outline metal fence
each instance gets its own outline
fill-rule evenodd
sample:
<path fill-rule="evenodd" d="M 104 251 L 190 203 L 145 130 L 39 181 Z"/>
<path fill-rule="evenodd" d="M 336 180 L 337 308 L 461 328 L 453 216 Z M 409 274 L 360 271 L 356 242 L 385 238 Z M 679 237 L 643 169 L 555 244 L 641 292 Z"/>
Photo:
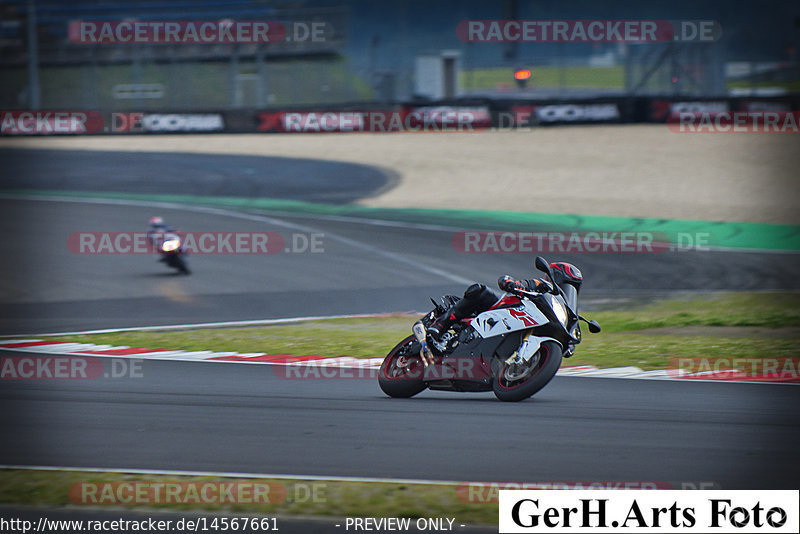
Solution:
<path fill-rule="evenodd" d="M 458 41 L 454 31 L 458 18 L 467 14 L 438 14 L 439 30 L 413 23 L 436 13 L 414 11 L 406 1 L 386 2 L 386 16 L 360 13 L 353 1 L 255 0 L 130 0 L 120 4 L 86 0 L 6 0 L 0 4 L 0 108 L 5 109 L 187 110 L 282 108 L 353 103 L 409 101 L 422 96 L 415 89 L 415 60 L 425 54 L 446 54 L 457 59 L 456 96 L 507 96 L 511 98 L 569 98 L 598 95 L 726 96 L 726 48 L 722 42 L 680 43 L 478 43 Z M 119 22 L 166 21 L 280 21 L 286 36 L 273 42 L 246 43 L 83 42 L 70 33 L 77 21 Z M 321 39 L 302 38 L 312 23 L 326 28 Z M 523 85 L 512 77 L 517 69 L 531 70 L 531 77 Z M 499 6 L 494 16 L 507 16 Z M 754 63 L 752 72 L 764 76 Z M 516 16 L 529 16 L 521 10 Z"/>
<path fill-rule="evenodd" d="M 272 105 L 299 105 L 372 99 L 371 88 L 355 73 L 340 49 L 346 41 L 348 11 L 343 7 L 291 7 L 277 8 L 249 0 L 218 2 L 203 0 L 180 3 L 147 3 L 147 11 L 137 11 L 137 3 L 114 5 L 55 2 L 47 3 L 29 0 L 3 4 L 0 58 L 3 80 L 0 89 L 0 104 L 5 108 L 66 108 L 79 106 L 88 109 L 231 109 Z M 199 28 L 205 22 L 236 24 L 266 20 L 279 23 L 285 37 L 271 42 L 160 42 L 149 35 L 141 42 L 121 41 L 113 30 L 124 23 L 173 23 L 185 28 L 188 21 Z M 74 35 L 81 22 L 102 30 L 104 24 L 113 29 L 106 42 L 93 42 L 104 35 L 100 32 Z"/>

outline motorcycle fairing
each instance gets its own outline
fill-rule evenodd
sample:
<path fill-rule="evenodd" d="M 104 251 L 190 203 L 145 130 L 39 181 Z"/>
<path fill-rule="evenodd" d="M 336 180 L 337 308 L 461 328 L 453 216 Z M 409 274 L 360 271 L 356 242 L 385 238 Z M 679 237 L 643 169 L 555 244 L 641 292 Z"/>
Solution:
<path fill-rule="evenodd" d="M 546 341 L 554 341 L 560 344 L 557 340 L 552 337 L 529 335 L 522 342 L 517 350 L 518 357 L 527 362 L 537 353 L 542 344 Z"/>
<path fill-rule="evenodd" d="M 470 326 L 483 338 L 488 338 L 516 331 L 528 329 L 547 324 L 549 322 L 546 316 L 531 301 L 523 299 L 520 306 L 512 308 L 492 309 L 478 315 L 469 322 Z"/>
<path fill-rule="evenodd" d="M 491 364 L 495 353 L 511 354 L 512 348 L 504 348 L 504 344 L 510 344 L 515 348 L 519 345 L 521 333 L 513 333 L 508 336 L 496 336 L 489 338 L 468 335 L 468 340 L 460 342 L 454 350 L 436 363 L 425 368 L 424 380 L 429 383 L 430 389 L 447 389 L 459 391 L 490 391 Z"/>

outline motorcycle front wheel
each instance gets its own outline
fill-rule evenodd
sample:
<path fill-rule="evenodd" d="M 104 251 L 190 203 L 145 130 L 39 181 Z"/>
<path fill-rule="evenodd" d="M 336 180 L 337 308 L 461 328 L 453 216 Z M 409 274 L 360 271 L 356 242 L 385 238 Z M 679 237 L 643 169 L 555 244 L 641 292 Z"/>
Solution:
<path fill-rule="evenodd" d="M 493 383 L 493 391 L 497 398 L 503 401 L 514 402 L 523 400 L 532 396 L 546 386 L 554 376 L 559 368 L 562 360 L 561 348 L 556 342 L 548 341 L 542 344 L 537 352 L 529 361 L 522 364 L 509 364 L 499 359 L 495 360 Z"/>
<path fill-rule="evenodd" d="M 389 396 L 395 398 L 410 398 L 427 388 L 422 379 L 424 374 L 424 366 L 419 351 L 419 344 L 412 335 L 400 342 L 384 359 L 379 371 L 378 380 L 381 390 Z"/>
<path fill-rule="evenodd" d="M 178 270 L 181 274 L 189 275 L 190 271 L 186 262 L 181 255 L 176 255 L 171 257 L 170 261 L 170 265 Z"/>

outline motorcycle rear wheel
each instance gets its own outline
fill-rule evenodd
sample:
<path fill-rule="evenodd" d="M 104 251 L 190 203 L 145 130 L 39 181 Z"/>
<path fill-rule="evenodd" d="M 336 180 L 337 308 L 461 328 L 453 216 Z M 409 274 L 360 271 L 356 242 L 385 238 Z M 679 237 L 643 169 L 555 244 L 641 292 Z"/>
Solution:
<path fill-rule="evenodd" d="M 395 398 L 409 398 L 421 392 L 427 387 L 422 379 L 424 372 L 424 365 L 418 351 L 414 351 L 412 347 L 420 348 L 413 335 L 406 338 L 390 351 L 382 363 L 379 372 L 378 380 L 381 390 L 389 396 Z"/>
<path fill-rule="evenodd" d="M 500 360 L 496 360 L 496 369 L 492 385 L 495 396 L 502 401 L 515 402 L 529 398 L 547 385 L 559 369 L 562 359 L 561 347 L 556 342 L 548 341 L 542 344 L 535 356 L 530 359 L 527 366 L 523 365 L 508 364 Z"/>

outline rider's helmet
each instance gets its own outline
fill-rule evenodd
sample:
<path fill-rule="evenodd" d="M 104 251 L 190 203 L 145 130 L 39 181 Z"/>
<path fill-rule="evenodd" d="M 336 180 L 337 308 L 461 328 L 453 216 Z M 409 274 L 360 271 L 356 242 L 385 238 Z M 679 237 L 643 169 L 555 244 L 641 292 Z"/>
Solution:
<path fill-rule="evenodd" d="M 149 221 L 149 225 L 154 228 L 160 228 L 166 226 L 162 217 L 158 216 L 153 216 L 155 217 L 151 217 Z"/>

